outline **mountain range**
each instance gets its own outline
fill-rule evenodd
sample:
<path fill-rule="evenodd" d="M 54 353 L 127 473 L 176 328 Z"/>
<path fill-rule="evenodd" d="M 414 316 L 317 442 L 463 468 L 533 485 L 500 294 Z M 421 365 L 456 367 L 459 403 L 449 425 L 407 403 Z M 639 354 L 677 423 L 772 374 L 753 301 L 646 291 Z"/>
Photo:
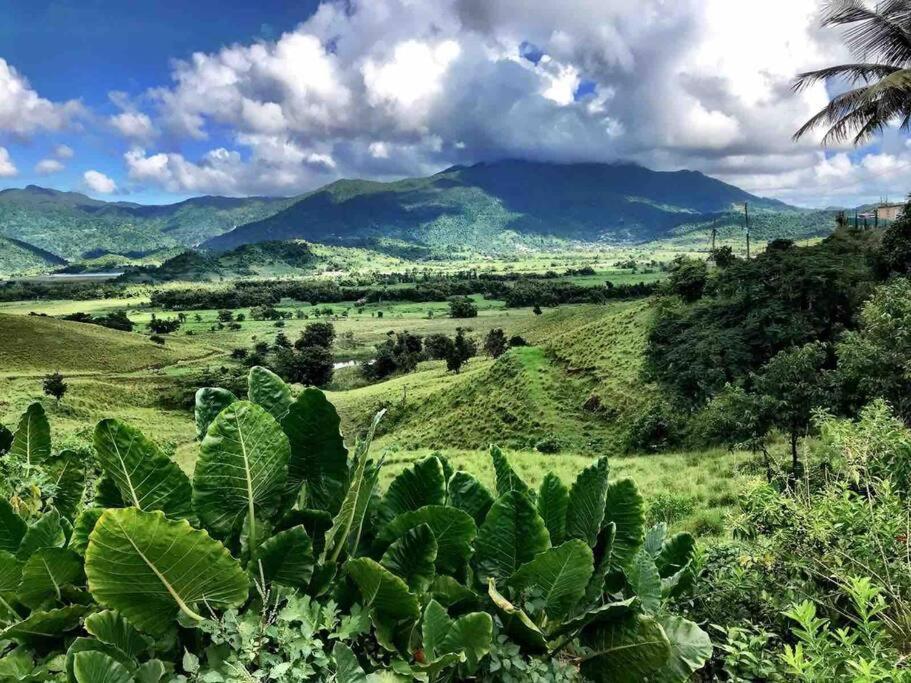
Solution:
<path fill-rule="evenodd" d="M 519 244 L 534 246 L 562 240 L 617 243 L 640 243 L 700 230 L 727 221 L 732 229 L 741 222 L 742 205 L 748 202 L 758 227 L 774 224 L 775 236 L 801 237 L 828 231 L 832 224 L 809 211 L 755 195 L 695 171 L 656 172 L 635 164 L 555 163 L 507 160 L 449 168 L 431 176 L 394 181 L 340 180 L 306 194 L 289 198 L 203 196 L 168 205 L 142 205 L 124 201 L 106 202 L 73 192 L 63 192 L 34 186 L 0 191 L 0 238 L 7 238 L 7 257 L 0 256 L 0 273 L 44 263 L 48 267 L 115 254 L 138 259 L 159 252 L 171 255 L 189 247 L 222 252 L 247 244 L 297 239 L 347 246 L 378 239 L 391 239 L 435 250 L 507 251 Z"/>

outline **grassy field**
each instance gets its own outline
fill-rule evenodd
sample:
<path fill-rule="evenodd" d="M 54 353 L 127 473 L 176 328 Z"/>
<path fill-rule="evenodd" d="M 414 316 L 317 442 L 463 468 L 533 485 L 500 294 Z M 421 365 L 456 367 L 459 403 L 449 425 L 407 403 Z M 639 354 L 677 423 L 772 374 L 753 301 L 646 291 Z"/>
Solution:
<path fill-rule="evenodd" d="M 173 389 L 176 378 L 202 368 L 230 365 L 229 351 L 261 341 L 272 342 L 280 330 L 293 340 L 311 321 L 328 319 L 336 329 L 335 359 L 367 359 L 391 331 L 452 334 L 461 326 L 479 341 L 492 327 L 525 337 L 531 346 L 515 348 L 495 361 L 482 356 L 473 359 L 457 374 L 449 373 L 442 362 L 423 362 L 414 373 L 367 385 L 356 366 L 339 370 L 327 395 L 339 410 L 349 441 L 381 407 L 388 410 L 374 448 L 387 454 L 384 485 L 406 464 L 439 450 L 457 467 L 471 471 L 489 483 L 491 475 L 487 446 L 493 442 L 505 447 L 518 470 L 534 485 L 550 470 L 568 481 L 595 456 L 608 455 L 615 478 L 629 476 L 638 482 L 648 502 L 650 519 L 708 536 L 723 534 L 725 513 L 736 499 L 744 478 L 745 455 L 719 451 L 656 455 L 627 454 L 625 444 L 630 421 L 656 396 L 656 389 L 641 381 L 641 362 L 650 310 L 647 300 L 596 305 L 565 305 L 536 316 L 530 308 L 508 309 L 503 302 L 476 296 L 477 318 L 449 319 L 447 303 L 374 303 L 357 310 L 351 302 L 317 307 L 285 300 L 277 308 L 292 315 L 281 324 L 251 320 L 249 308 L 233 311 L 246 315 L 238 331 L 219 326 L 217 310 L 190 311 L 180 331 L 168 336 L 163 348 L 149 341 L 145 328 L 152 315 L 168 318 L 176 314 L 150 307 L 147 288 L 136 286 L 126 298 L 79 301 L 25 301 L 0 304 L 0 422 L 12 426 L 29 402 L 41 398 L 48 410 L 57 444 L 85 445 L 97 420 L 114 415 L 135 425 L 157 441 L 188 472 L 192 472 L 198 452 L 192 413 L 162 409 L 161 397 Z M 665 275 L 655 264 L 671 259 L 673 254 L 646 250 L 601 251 L 589 256 L 544 255 L 475 265 L 491 270 L 545 272 L 591 265 L 597 274 L 565 277 L 581 283 L 648 281 Z M 86 324 L 28 315 L 31 311 L 57 317 L 81 311 L 98 315 L 126 309 L 138 333 L 124 333 Z M 41 395 L 41 375 L 59 368 L 70 387 L 60 405 Z M 617 265 L 631 258 L 639 264 L 636 272 Z M 437 266 L 463 270 L 464 261 Z"/>

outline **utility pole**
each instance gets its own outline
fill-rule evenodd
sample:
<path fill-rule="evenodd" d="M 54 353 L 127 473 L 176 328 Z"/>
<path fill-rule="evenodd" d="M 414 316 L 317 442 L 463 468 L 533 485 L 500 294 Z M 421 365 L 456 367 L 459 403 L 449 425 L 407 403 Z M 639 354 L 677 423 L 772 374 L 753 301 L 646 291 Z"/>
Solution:
<path fill-rule="evenodd" d="M 750 261 L 750 227 L 749 222 L 748 203 L 746 202 L 744 203 L 745 217 L 746 246 L 746 259 Z"/>

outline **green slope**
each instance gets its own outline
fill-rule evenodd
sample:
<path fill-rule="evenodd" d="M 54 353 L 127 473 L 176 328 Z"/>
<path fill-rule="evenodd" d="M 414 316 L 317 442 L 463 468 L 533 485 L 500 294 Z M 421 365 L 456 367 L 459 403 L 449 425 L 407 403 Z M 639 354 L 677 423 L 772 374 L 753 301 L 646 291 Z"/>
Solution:
<path fill-rule="evenodd" d="M 24 273 L 43 271 L 66 264 L 65 260 L 58 257 L 54 254 L 20 240 L 8 237 L 0 237 L 0 277 Z"/>
<path fill-rule="evenodd" d="M 177 361 L 204 357 L 211 353 L 210 349 L 181 338 L 169 338 L 162 348 L 141 335 L 113 330 L 95 325 L 65 321 L 42 316 L 0 314 L 0 375 L 6 376 L 47 372 L 57 370 L 63 373 L 93 373 L 98 372 L 121 373 L 173 364 Z"/>
<path fill-rule="evenodd" d="M 69 260 L 100 255 L 107 252 L 129 255 L 177 246 L 191 246 L 248 222 L 262 219 L 289 205 L 290 200 L 254 197 L 248 198 L 200 197 L 171 205 L 147 206 L 124 202 L 102 202 L 74 192 L 61 192 L 35 186 L 29 186 L 23 189 L 0 190 L 0 236 L 13 237 Z"/>
<path fill-rule="evenodd" d="M 656 391 L 641 381 L 640 374 L 649 310 L 646 302 L 623 302 L 609 305 L 565 307 L 546 313 L 529 324 L 523 335 L 536 346 L 513 349 L 497 360 L 473 359 L 459 375 L 448 374 L 440 363 L 427 364 L 418 372 L 375 385 L 332 394 L 347 424 L 360 425 L 381 407 L 389 412 L 383 424 L 384 444 L 406 449 L 421 448 L 477 449 L 493 443 L 516 449 L 532 449 L 544 442 L 553 442 L 566 452 L 623 453 L 630 422 L 643 411 Z"/>
<path fill-rule="evenodd" d="M 632 164 L 562 164 L 507 161 L 464 167 L 454 167 L 433 176 L 383 183 L 344 179 L 306 195 L 281 212 L 209 240 L 204 246 L 222 250 L 265 239 L 352 240 L 374 237 L 392 237 L 432 245 L 471 246 L 482 249 L 505 249 L 517 244 L 551 239 L 594 240 L 645 242 L 671 234 L 678 226 L 709 221 L 748 201 L 757 210 L 795 214 L 800 211 L 777 201 L 760 198 L 697 172 L 656 172 Z"/>

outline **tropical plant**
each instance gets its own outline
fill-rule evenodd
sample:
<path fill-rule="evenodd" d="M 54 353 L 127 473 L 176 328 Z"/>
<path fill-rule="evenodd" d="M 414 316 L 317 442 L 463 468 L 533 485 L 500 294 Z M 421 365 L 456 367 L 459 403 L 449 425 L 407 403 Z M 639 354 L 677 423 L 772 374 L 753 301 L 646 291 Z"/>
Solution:
<path fill-rule="evenodd" d="M 795 83 L 795 90 L 800 91 L 814 84 L 832 79 L 845 81 L 854 86 L 831 98 L 828 105 L 808 120 L 793 136 L 798 139 L 814 129 L 825 128 L 823 143 L 836 143 L 851 139 L 854 144 L 860 144 L 880 131 L 893 121 L 898 122 L 905 131 L 911 128 L 911 9 L 908 0 L 890 0 L 872 5 L 864 0 L 836 0 L 829 3 L 822 17 L 823 26 L 845 26 L 844 42 L 856 58 L 856 62 L 829 67 L 800 74 Z"/>
<path fill-rule="evenodd" d="M 369 447 L 381 413 L 349 451 L 341 437 L 337 412 L 318 389 L 307 388 L 297 396 L 272 371 L 252 368 L 245 399 L 217 387 L 200 388 L 195 399 L 199 457 L 190 478 L 137 428 L 115 419 L 102 420 L 93 431 L 93 460 L 79 451 L 52 452 L 49 423 L 39 403 L 31 406 L 19 424 L 4 462 L 17 463 L 19 477 L 30 476 L 26 493 L 8 483 L 0 503 L 0 642 L 7 644 L 0 661 L 3 680 L 93 683 L 116 681 L 383 680 L 457 681 L 472 676 L 495 680 L 493 669 L 518 661 L 545 672 L 577 669 L 590 681 L 686 680 L 711 654 L 711 643 L 697 625 L 672 614 L 667 601 L 686 590 L 692 581 L 693 538 L 687 534 L 666 535 L 664 524 L 645 532 L 642 499 L 631 480 L 609 481 L 606 458 L 582 470 L 570 488 L 549 474 L 538 492 L 529 488 L 497 448 L 490 449 L 497 482 L 495 492 L 435 454 L 404 469 L 381 496 L 377 488 L 382 459 L 370 458 Z"/>

